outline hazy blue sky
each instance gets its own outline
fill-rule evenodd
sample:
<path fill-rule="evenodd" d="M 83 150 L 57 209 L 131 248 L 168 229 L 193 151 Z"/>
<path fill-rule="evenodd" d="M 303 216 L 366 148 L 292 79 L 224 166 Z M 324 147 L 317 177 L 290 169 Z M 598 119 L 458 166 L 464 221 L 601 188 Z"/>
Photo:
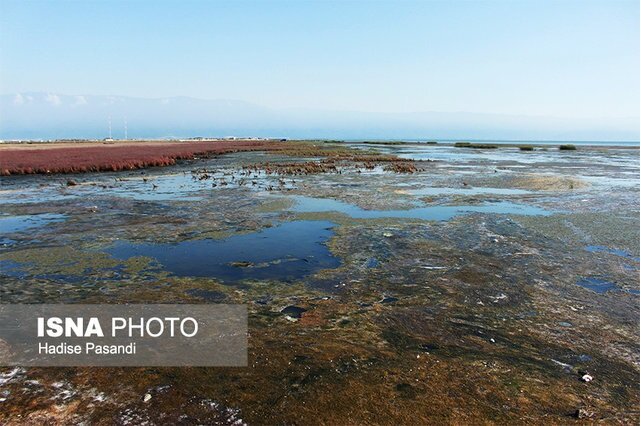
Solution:
<path fill-rule="evenodd" d="M 217 2 L 213 1 L 43 2 L 0 0 L 0 92 L 5 93 L 38 91 L 73 94 L 122 95 L 146 97 L 188 96 L 213 99 L 222 98 L 243 100 L 271 107 L 400 112 L 419 111 L 459 111 L 576 117 L 639 116 L 639 1 L 519 1 L 323 2 L 303 1 Z"/>

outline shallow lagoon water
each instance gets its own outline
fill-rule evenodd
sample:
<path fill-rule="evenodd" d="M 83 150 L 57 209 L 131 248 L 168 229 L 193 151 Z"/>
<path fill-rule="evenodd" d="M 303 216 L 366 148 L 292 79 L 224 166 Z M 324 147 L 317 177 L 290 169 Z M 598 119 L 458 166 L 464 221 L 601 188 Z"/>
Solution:
<path fill-rule="evenodd" d="M 352 204 L 337 200 L 300 196 L 296 196 L 293 211 L 301 213 L 324 212 L 337 212 L 346 214 L 351 217 L 357 219 L 398 218 L 420 219 L 424 220 L 445 221 L 460 215 L 475 213 L 511 214 L 520 215 L 541 215 L 546 216 L 552 213 L 547 210 L 539 207 L 503 201 L 485 203 L 477 205 L 445 206 L 436 206 L 420 207 L 403 210 L 366 210 Z"/>
<path fill-rule="evenodd" d="M 158 201 L 174 199 L 194 201 L 200 199 L 193 194 L 212 185 L 194 180 L 192 176 L 187 174 L 174 174 L 155 177 L 146 182 L 141 179 L 134 179 L 121 182 L 120 186 L 112 191 L 114 195 L 146 201 Z"/>
<path fill-rule="evenodd" d="M 531 191 L 511 188 L 500 188 L 478 187 L 455 188 L 439 187 L 423 187 L 425 188 L 413 189 L 409 189 L 407 192 L 413 195 L 423 196 L 440 195 L 446 195 L 450 194 L 455 195 L 480 195 L 484 194 L 499 195 L 522 195 L 531 194 Z"/>
<path fill-rule="evenodd" d="M 639 261 L 639 257 L 636 257 L 624 250 L 617 249 L 611 248 L 604 246 L 593 245 L 589 245 L 585 247 L 585 251 L 594 252 L 601 252 L 611 254 L 633 260 Z"/>
<path fill-rule="evenodd" d="M 73 186 L 67 186 L 64 181 L 43 185 L 36 189 L 17 184 L 13 188 L 0 191 L 0 205 L 13 204 L 27 204 L 47 202 L 70 201 L 80 199 L 87 200 L 106 196 L 124 198 L 142 201 L 199 201 L 210 192 L 216 190 L 245 188 L 251 190 L 262 190 L 269 186 L 277 186 L 281 189 L 290 189 L 294 186 L 288 181 L 284 184 L 279 184 L 277 177 L 260 172 L 254 172 L 251 177 L 243 175 L 243 172 L 235 169 L 221 169 L 216 171 L 208 171 L 204 179 L 203 174 L 186 171 L 178 173 L 159 170 L 143 175 L 137 173 L 125 177 L 117 173 L 106 173 L 102 175 L 93 175 L 95 179 L 86 183 L 84 175 L 72 180 L 77 180 L 78 184 Z M 23 177 L 25 185 L 33 181 L 33 176 Z"/>
<path fill-rule="evenodd" d="M 200 199 L 192 194 L 211 186 L 196 181 L 188 174 L 169 174 L 158 176 L 145 182 L 141 177 L 130 178 L 119 180 L 115 187 L 113 180 L 106 177 L 100 176 L 96 184 L 84 183 L 70 187 L 53 184 L 42 187 L 37 190 L 20 188 L 1 193 L 0 204 L 28 204 L 32 203 L 66 201 L 80 198 L 87 199 L 107 195 L 146 201 L 157 201 L 177 199 L 194 201 Z"/>
<path fill-rule="evenodd" d="M 621 291 L 633 294 L 638 295 L 640 294 L 639 290 L 633 289 L 627 289 L 618 287 L 617 285 L 611 282 L 601 278 L 595 277 L 586 277 L 579 280 L 576 284 L 582 287 L 593 291 L 600 294 L 603 294 L 610 291 Z"/>
<path fill-rule="evenodd" d="M 57 185 L 48 185 L 38 189 L 24 188 L 9 190 L 4 190 L 0 191 L 0 205 L 9 204 L 23 204 L 49 202 L 54 202 L 64 200 L 71 200 L 77 198 L 78 196 L 70 192 L 64 187 Z"/>
<path fill-rule="evenodd" d="M 119 259 L 128 259 L 135 256 L 142 256 L 154 258 L 168 271 L 178 276 L 214 277 L 224 282 L 235 282 L 246 279 L 275 279 L 283 281 L 290 281 L 301 278 L 322 269 L 334 268 L 340 265 L 339 259 L 333 256 L 324 243 L 331 237 L 333 223 L 326 221 L 295 221 L 285 223 L 253 233 L 237 235 L 224 239 L 209 239 L 186 241 L 172 244 L 168 243 L 135 243 L 121 240 L 105 251 Z"/>
<path fill-rule="evenodd" d="M 500 147 L 496 149 L 483 149 L 461 148 L 450 145 L 379 145 L 355 144 L 359 148 L 368 150 L 373 149 L 387 153 L 395 154 L 402 158 L 417 160 L 436 160 L 448 162 L 458 162 L 481 161 L 492 163 L 512 162 L 526 164 L 549 162 L 576 164 L 579 168 L 592 165 L 596 162 L 600 165 L 612 165 L 628 167 L 634 167 L 638 162 L 638 158 L 631 157 L 625 150 L 609 149 L 606 155 L 589 158 L 582 154 L 583 147 L 579 147 L 577 151 L 559 151 L 558 146 L 542 147 L 536 147 L 534 152 L 521 151 L 516 147 Z"/>
<path fill-rule="evenodd" d="M 600 294 L 606 293 L 606 292 L 618 289 L 618 288 L 614 283 L 604 280 L 600 278 L 592 277 L 581 278 L 577 283 L 577 285 L 593 291 Z"/>
<path fill-rule="evenodd" d="M 64 221 L 67 216 L 60 214 L 43 213 L 45 214 L 11 216 L 0 217 L 0 234 L 4 235 L 10 233 L 20 232 L 25 230 L 42 226 L 52 223 Z"/>

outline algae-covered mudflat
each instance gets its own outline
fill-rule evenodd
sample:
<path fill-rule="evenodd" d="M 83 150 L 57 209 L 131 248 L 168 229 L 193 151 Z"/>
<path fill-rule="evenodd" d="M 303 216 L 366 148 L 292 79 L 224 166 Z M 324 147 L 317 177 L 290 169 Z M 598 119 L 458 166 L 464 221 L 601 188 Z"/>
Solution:
<path fill-rule="evenodd" d="M 558 146 L 459 147 L 449 144 L 278 142 L 280 148 L 228 153 L 181 161 L 167 167 L 70 175 L 3 176 L 0 192 L 0 303 L 246 303 L 249 310 L 249 365 L 244 368 L 0 368 L 0 423 L 197 424 L 379 424 L 505 423 L 560 424 L 580 419 L 631 424 L 639 422 L 639 150 L 635 147 L 578 146 L 576 150 L 559 150 Z"/>

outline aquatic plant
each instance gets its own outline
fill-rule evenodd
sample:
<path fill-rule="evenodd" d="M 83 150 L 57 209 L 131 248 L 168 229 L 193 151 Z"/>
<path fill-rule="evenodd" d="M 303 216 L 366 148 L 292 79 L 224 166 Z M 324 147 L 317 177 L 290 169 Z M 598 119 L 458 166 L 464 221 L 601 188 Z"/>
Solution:
<path fill-rule="evenodd" d="M 576 150 L 576 146 L 572 144 L 564 144 L 559 146 L 559 150 Z"/>
<path fill-rule="evenodd" d="M 467 142 L 455 142 L 454 147 L 466 148 L 485 149 L 494 149 L 498 148 L 498 145 L 492 144 L 473 143 Z"/>
<path fill-rule="evenodd" d="M 380 145 L 402 145 L 407 144 L 407 142 L 397 141 L 364 141 L 363 144 Z"/>

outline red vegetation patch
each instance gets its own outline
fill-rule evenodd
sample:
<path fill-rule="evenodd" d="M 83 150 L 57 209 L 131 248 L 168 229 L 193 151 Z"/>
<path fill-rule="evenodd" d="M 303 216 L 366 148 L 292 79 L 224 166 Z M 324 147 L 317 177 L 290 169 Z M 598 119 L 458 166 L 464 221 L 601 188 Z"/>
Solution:
<path fill-rule="evenodd" d="M 212 141 L 208 142 L 138 142 L 108 145 L 84 144 L 80 146 L 48 146 L 28 147 L 16 146 L 0 148 L 0 175 L 67 173 L 131 170 L 147 167 L 173 165 L 177 160 L 190 159 L 199 156 L 215 155 L 233 152 L 282 149 L 282 144 L 271 141 Z"/>

